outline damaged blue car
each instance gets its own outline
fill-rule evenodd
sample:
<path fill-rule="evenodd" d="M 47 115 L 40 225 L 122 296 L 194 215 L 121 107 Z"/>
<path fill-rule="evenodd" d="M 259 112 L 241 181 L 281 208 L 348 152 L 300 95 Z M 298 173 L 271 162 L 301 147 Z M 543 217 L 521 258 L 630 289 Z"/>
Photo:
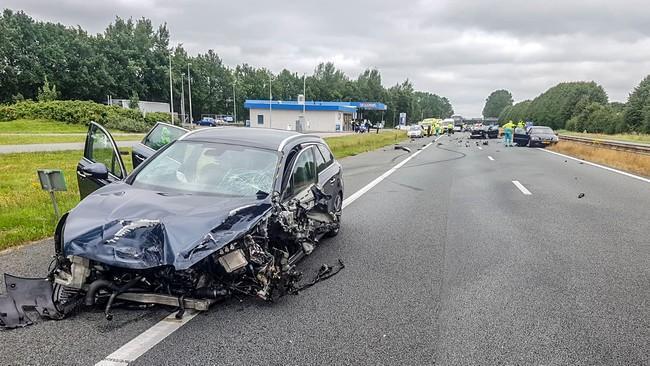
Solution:
<path fill-rule="evenodd" d="M 342 169 L 324 140 L 318 136 L 280 130 L 224 127 L 187 131 L 176 126 L 157 124 L 143 140 L 132 149 L 133 171 L 127 175 L 121 153 L 110 133 L 99 124 L 90 123 L 83 156 L 76 169 L 82 202 L 60 219 L 55 232 L 55 255 L 49 276 L 44 279 L 26 279 L 5 275 L 8 293 L 0 298 L 0 325 L 11 328 L 32 324 L 24 312 L 25 308 L 35 308 L 42 317 L 60 319 L 80 307 L 102 305 L 107 319 L 112 319 L 111 309 L 116 303 L 133 302 L 178 307 L 180 317 L 185 309 L 206 310 L 213 304 L 233 294 L 246 294 L 270 301 L 295 290 L 301 275 L 294 266 L 304 255 L 309 255 L 324 237 L 338 235 L 343 201 Z"/>

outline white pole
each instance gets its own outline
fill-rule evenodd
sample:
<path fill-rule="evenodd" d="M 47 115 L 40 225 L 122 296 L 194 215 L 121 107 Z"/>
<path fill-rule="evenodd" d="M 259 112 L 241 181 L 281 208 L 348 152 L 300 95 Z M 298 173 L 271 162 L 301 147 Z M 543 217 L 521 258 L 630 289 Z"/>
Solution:
<path fill-rule="evenodd" d="M 187 67 L 188 69 L 188 83 L 189 103 L 189 114 L 190 112 L 189 118 L 190 124 L 191 124 L 193 120 L 192 107 L 192 101 L 191 84 L 191 80 L 190 67 L 191 63 L 188 63 Z"/>
<path fill-rule="evenodd" d="M 233 122 L 237 123 L 237 119 L 236 102 L 236 91 L 235 87 L 236 79 L 233 83 Z"/>
<path fill-rule="evenodd" d="M 174 114 L 173 99 L 172 72 L 172 56 L 170 51 L 169 58 L 169 73 L 170 93 L 170 109 L 171 123 L 173 126 L 174 122 Z"/>
<path fill-rule="evenodd" d="M 181 119 L 181 125 L 183 124 L 185 115 L 184 87 L 184 73 L 182 73 L 181 76 Z"/>
<path fill-rule="evenodd" d="M 303 117 L 305 116 L 306 104 L 306 75 L 304 72 L 303 77 L 303 96 L 304 100 L 303 105 Z"/>
<path fill-rule="evenodd" d="M 269 76 L 269 109 L 270 113 L 269 118 L 269 128 L 272 128 L 272 95 L 271 82 L 272 84 L 271 73 Z"/>

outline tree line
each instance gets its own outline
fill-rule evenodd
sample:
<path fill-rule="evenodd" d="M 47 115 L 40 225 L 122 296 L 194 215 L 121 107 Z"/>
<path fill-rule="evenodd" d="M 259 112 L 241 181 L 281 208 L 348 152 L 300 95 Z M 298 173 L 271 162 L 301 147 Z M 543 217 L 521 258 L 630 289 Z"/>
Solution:
<path fill-rule="evenodd" d="M 626 103 L 614 102 L 609 102 L 608 97 L 602 86 L 594 82 L 568 82 L 560 83 L 550 88 L 532 100 L 526 100 L 513 104 L 511 98 L 509 103 L 499 105 L 500 111 L 496 112 L 500 123 L 504 123 L 508 121 L 530 121 L 538 125 L 545 125 L 555 129 L 566 129 L 572 131 L 615 134 L 613 133 L 650 133 L 650 75 L 643 79 L 640 83 L 630 94 Z M 494 114 L 494 104 L 489 96 L 485 107 Z"/>
<path fill-rule="evenodd" d="M 24 12 L 5 9 L 0 17 L 0 103 L 10 103 L 27 99 L 91 100 L 105 103 L 109 96 L 126 99 L 169 102 L 169 62 L 171 57 L 174 95 L 174 109 L 178 112 L 180 103 L 181 75 L 191 74 L 193 118 L 198 119 L 203 114 L 230 114 L 235 106 L 238 116 L 244 116 L 243 101 L 247 99 L 269 99 L 269 82 L 274 100 L 295 100 L 303 91 L 303 76 L 306 86 L 306 99 L 311 100 L 338 101 L 376 101 L 386 103 L 389 111 L 383 117 L 390 126 L 400 112 L 406 112 L 410 123 L 426 117 L 445 118 L 454 114 L 448 99 L 429 92 L 415 91 L 409 79 L 388 88 L 383 87 L 380 71 L 373 69 L 367 69 L 354 80 L 329 62 L 317 65 L 312 75 L 303 75 L 285 69 L 276 74 L 265 68 L 258 68 L 244 63 L 233 67 L 226 66 L 213 49 L 195 56 L 188 55 L 182 44 L 170 46 L 170 34 L 165 24 L 156 26 L 148 19 L 123 19 L 118 17 L 100 34 L 92 35 L 81 28 L 34 20 Z M 381 118 L 380 113 L 370 113 L 373 119 Z M 233 106 L 233 93 L 236 93 L 237 105 Z M 187 107 L 187 83 L 185 93 Z"/>

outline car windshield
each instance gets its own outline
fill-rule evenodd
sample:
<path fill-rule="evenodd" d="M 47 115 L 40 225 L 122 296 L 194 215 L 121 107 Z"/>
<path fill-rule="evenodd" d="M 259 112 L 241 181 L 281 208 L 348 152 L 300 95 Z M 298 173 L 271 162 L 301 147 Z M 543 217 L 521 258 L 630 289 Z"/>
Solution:
<path fill-rule="evenodd" d="M 410 128 L 411 131 L 417 131 L 421 130 L 421 127 L 416 125 L 412 126 Z"/>
<path fill-rule="evenodd" d="M 177 141 L 142 168 L 131 181 L 132 186 L 161 191 L 183 192 L 193 194 L 236 196 L 255 196 L 261 192 L 267 194 L 271 192 L 279 156 L 274 151 L 244 146 L 206 142 L 184 141 Z"/>
<path fill-rule="evenodd" d="M 551 128 L 547 127 L 532 127 L 530 133 L 547 134 L 554 134 L 553 130 Z"/>

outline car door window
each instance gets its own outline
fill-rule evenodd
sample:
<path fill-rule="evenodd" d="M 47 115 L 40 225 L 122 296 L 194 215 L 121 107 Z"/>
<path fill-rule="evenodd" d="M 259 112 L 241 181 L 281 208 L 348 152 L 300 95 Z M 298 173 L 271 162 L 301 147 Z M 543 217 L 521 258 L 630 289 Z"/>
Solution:
<path fill-rule="evenodd" d="M 303 190 L 310 185 L 316 182 L 316 165 L 312 148 L 313 147 L 309 147 L 300 153 L 293 168 L 291 181 L 292 193 L 295 194 Z"/>
<path fill-rule="evenodd" d="M 315 157 L 315 161 L 317 169 L 317 172 L 320 173 L 327 168 L 326 160 L 325 159 L 322 154 L 318 148 L 313 149 L 313 150 Z"/>
<path fill-rule="evenodd" d="M 161 123 L 159 123 L 154 127 L 144 139 L 143 142 L 144 145 L 154 150 L 157 150 L 176 140 L 187 132 L 185 129 Z"/>
<path fill-rule="evenodd" d="M 318 172 L 320 172 L 328 167 L 333 163 L 334 159 L 334 158 L 331 152 L 326 146 L 320 145 L 316 145 L 318 153 L 319 151 L 324 159 L 324 165 L 321 167 L 320 163 L 318 166 Z"/>
<path fill-rule="evenodd" d="M 112 143 L 112 139 L 104 130 L 93 124 L 90 129 L 84 156 L 90 161 L 104 164 L 112 175 L 121 179 L 125 176 L 121 162 L 121 158 L 118 154 Z"/>

